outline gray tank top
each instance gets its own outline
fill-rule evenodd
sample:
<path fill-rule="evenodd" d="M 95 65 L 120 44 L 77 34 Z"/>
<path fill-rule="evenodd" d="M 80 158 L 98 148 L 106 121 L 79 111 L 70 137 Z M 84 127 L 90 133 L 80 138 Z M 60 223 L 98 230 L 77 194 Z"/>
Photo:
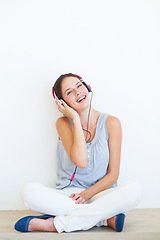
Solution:
<path fill-rule="evenodd" d="M 106 125 L 106 120 L 108 116 L 108 114 L 104 113 L 100 113 L 97 123 L 96 131 L 95 134 L 94 138 L 90 143 L 86 143 L 88 152 L 88 160 L 86 168 L 77 168 L 77 170 L 74 178 L 69 187 L 76 187 L 89 188 L 106 175 L 108 170 L 109 159 L 109 155 L 108 136 Z M 71 162 L 66 151 L 63 146 L 62 142 L 58 139 L 56 155 L 56 159 L 57 175 L 56 187 L 57 189 L 61 189 L 69 184 L 73 173 L 74 173 L 76 166 L 75 164 Z M 113 187 L 117 186 L 117 182 L 112 186 Z M 71 121 L 72 125 L 73 125 L 72 119 L 68 119 Z"/>

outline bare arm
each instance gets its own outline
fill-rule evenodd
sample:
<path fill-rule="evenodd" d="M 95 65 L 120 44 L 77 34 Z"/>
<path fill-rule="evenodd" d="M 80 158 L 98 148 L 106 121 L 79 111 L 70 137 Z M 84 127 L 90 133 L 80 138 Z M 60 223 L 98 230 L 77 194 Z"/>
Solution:
<path fill-rule="evenodd" d="M 109 160 L 108 173 L 100 180 L 95 184 L 89 188 L 85 190 L 78 195 L 79 194 L 74 194 L 70 196 L 74 200 L 76 200 L 76 203 L 86 203 L 86 201 L 98 193 L 109 188 L 110 187 L 117 181 L 119 175 L 120 161 L 121 151 L 122 133 L 121 124 L 118 118 L 112 116 L 108 116 L 106 123 L 108 133 L 109 137 Z"/>
<path fill-rule="evenodd" d="M 81 168 L 85 168 L 87 164 L 88 155 L 87 150 L 86 144 L 84 136 L 82 127 L 80 121 L 80 119 L 75 119 L 74 121 L 73 119 L 74 129 L 73 138 L 72 147 L 70 153 L 70 158 L 74 160 L 73 161 L 75 164 L 78 163 L 80 164 Z M 74 161 L 75 159 L 76 163 Z M 77 166 L 79 167 L 78 164 Z"/>
<path fill-rule="evenodd" d="M 88 159 L 86 143 L 84 136 L 83 131 L 78 113 L 74 110 L 69 107 L 64 101 L 62 101 L 63 105 L 58 104 L 58 108 L 60 112 L 61 112 L 66 116 L 70 117 L 73 121 L 74 127 L 74 129 L 68 118 L 64 117 L 59 118 L 56 123 L 56 125 L 57 131 L 64 147 L 68 155 L 70 160 L 78 167 L 81 168 L 85 168 L 87 164 L 87 157 Z"/>

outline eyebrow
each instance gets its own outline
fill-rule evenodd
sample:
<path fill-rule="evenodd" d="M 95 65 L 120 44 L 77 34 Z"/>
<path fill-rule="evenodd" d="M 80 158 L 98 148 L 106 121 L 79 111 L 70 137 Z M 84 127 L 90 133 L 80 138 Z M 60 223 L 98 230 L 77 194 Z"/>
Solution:
<path fill-rule="evenodd" d="M 64 95 L 66 92 L 67 91 L 72 88 L 69 88 L 65 90 Z M 74 85 L 76 86 L 80 81 L 79 81 Z"/>

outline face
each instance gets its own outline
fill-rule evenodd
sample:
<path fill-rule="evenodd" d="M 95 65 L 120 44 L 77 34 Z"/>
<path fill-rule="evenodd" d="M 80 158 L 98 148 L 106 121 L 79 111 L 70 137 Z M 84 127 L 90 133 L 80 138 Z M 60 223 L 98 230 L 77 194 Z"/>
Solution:
<path fill-rule="evenodd" d="M 81 109 L 82 109 L 87 106 L 90 102 L 90 96 L 88 90 L 84 85 L 78 78 L 74 77 L 67 77 L 63 79 L 62 84 L 62 94 L 63 98 L 67 104 L 71 107 L 76 110 Z"/>

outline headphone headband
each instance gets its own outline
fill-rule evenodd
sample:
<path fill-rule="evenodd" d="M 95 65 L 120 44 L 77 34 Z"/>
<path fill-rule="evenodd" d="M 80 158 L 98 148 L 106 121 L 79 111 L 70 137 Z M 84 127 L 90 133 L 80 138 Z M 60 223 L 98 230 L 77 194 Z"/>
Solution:
<path fill-rule="evenodd" d="M 75 76 L 81 79 L 82 79 L 82 77 L 76 74 L 72 74 Z"/>

